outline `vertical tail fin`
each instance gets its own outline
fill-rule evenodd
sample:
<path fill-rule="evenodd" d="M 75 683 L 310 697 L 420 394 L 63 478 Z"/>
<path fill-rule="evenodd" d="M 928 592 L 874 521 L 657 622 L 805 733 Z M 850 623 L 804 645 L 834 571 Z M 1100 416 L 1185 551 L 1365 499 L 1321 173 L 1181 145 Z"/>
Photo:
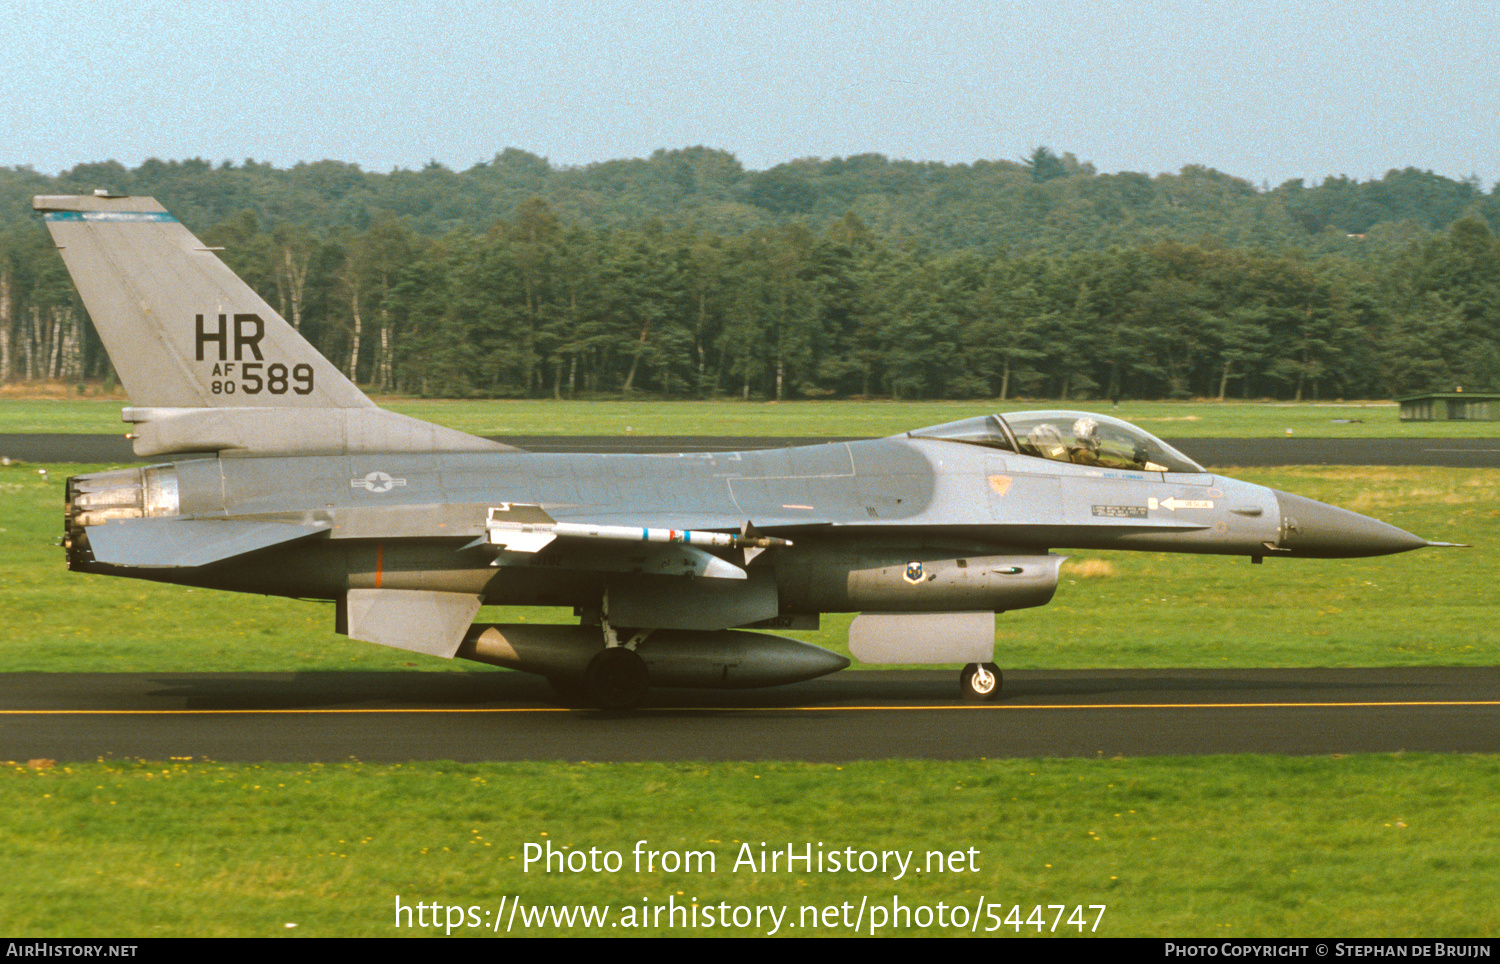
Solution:
<path fill-rule="evenodd" d="M 381 410 L 153 198 L 100 196 L 41 196 L 34 198 L 134 407 L 125 410 L 125 420 L 136 423 L 135 446 L 140 456 L 204 450 L 297 454 L 384 451 L 494 451 L 507 447 Z"/>
<path fill-rule="evenodd" d="M 290 407 L 295 408 L 369 408 L 374 404 L 153 198 L 81 196 L 35 198 L 33 205 L 43 216 L 133 404 L 154 408 Z"/>

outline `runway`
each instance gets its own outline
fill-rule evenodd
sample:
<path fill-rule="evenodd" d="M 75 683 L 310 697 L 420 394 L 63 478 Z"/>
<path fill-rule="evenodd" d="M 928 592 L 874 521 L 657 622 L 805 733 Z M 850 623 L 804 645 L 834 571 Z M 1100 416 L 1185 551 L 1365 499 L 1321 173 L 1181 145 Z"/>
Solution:
<path fill-rule="evenodd" d="M 1195 438 L 1165 440 L 1209 468 L 1299 465 L 1400 465 L 1468 468 L 1500 468 L 1500 439 L 1347 438 L 1343 439 L 1286 438 Z M 726 437 L 700 436 L 497 436 L 493 439 L 531 452 L 575 452 L 655 454 L 710 451 L 744 451 L 851 440 L 846 438 Z M 129 442 L 119 435 L 0 434 L 0 456 L 30 462 L 124 463 L 137 462 Z"/>
<path fill-rule="evenodd" d="M 956 672 L 851 671 L 796 686 L 751 692 L 654 691 L 644 708 L 624 715 L 561 705 L 541 678 L 507 672 L 236 674 L 0 674 L 1 755 L 12 759 L 191 758 L 230 762 L 555 760 L 559 761 L 790 760 L 829 762 L 892 758 L 948 760 L 1029 757 L 1094 757 L 1254 753 L 1310 755 L 1370 752 L 1500 753 L 1500 668 L 1404 668 L 1396 669 L 1299 669 L 1019 671 L 1006 674 L 1005 694 L 997 704 L 964 704 L 957 699 Z"/>

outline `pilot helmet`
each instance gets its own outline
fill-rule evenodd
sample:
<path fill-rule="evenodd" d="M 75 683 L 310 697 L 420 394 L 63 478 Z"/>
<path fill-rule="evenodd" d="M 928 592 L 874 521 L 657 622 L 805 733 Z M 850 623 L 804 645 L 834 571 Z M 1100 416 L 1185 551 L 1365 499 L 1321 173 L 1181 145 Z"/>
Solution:
<path fill-rule="evenodd" d="M 1061 433 L 1055 425 L 1049 422 L 1044 422 L 1034 426 L 1028 433 L 1028 440 L 1043 457 L 1053 459 L 1062 459 L 1066 457 L 1067 448 Z"/>
<path fill-rule="evenodd" d="M 1098 421 L 1092 418 L 1084 417 L 1076 420 L 1073 425 L 1073 433 L 1080 445 L 1092 451 L 1097 451 L 1100 444 L 1097 433 L 1098 429 Z"/>

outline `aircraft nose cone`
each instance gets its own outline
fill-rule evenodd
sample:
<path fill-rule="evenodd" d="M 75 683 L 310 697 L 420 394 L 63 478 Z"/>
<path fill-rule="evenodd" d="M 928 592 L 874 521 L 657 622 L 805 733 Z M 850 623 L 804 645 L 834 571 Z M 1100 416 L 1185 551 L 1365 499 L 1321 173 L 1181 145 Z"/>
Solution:
<path fill-rule="evenodd" d="M 1273 490 L 1279 504 L 1282 532 L 1278 547 L 1296 556 L 1331 558 L 1361 557 L 1398 553 L 1430 545 L 1428 541 L 1399 528 L 1353 512 L 1290 493 Z"/>

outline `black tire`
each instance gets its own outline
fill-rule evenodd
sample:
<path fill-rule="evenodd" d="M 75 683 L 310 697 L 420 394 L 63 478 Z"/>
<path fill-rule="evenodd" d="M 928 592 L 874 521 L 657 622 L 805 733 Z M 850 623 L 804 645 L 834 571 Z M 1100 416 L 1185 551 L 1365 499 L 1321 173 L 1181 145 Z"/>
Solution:
<path fill-rule="evenodd" d="M 960 683 L 963 699 L 968 702 L 988 702 L 997 699 L 1001 691 L 1003 683 L 1003 675 L 994 663 L 969 663 L 961 672 Z"/>
<path fill-rule="evenodd" d="M 649 672 L 645 663 L 634 651 L 621 647 L 611 647 L 603 650 L 592 658 L 585 671 L 583 682 L 590 701 L 602 709 L 621 710 L 633 708 L 642 701 L 649 686 Z"/>

